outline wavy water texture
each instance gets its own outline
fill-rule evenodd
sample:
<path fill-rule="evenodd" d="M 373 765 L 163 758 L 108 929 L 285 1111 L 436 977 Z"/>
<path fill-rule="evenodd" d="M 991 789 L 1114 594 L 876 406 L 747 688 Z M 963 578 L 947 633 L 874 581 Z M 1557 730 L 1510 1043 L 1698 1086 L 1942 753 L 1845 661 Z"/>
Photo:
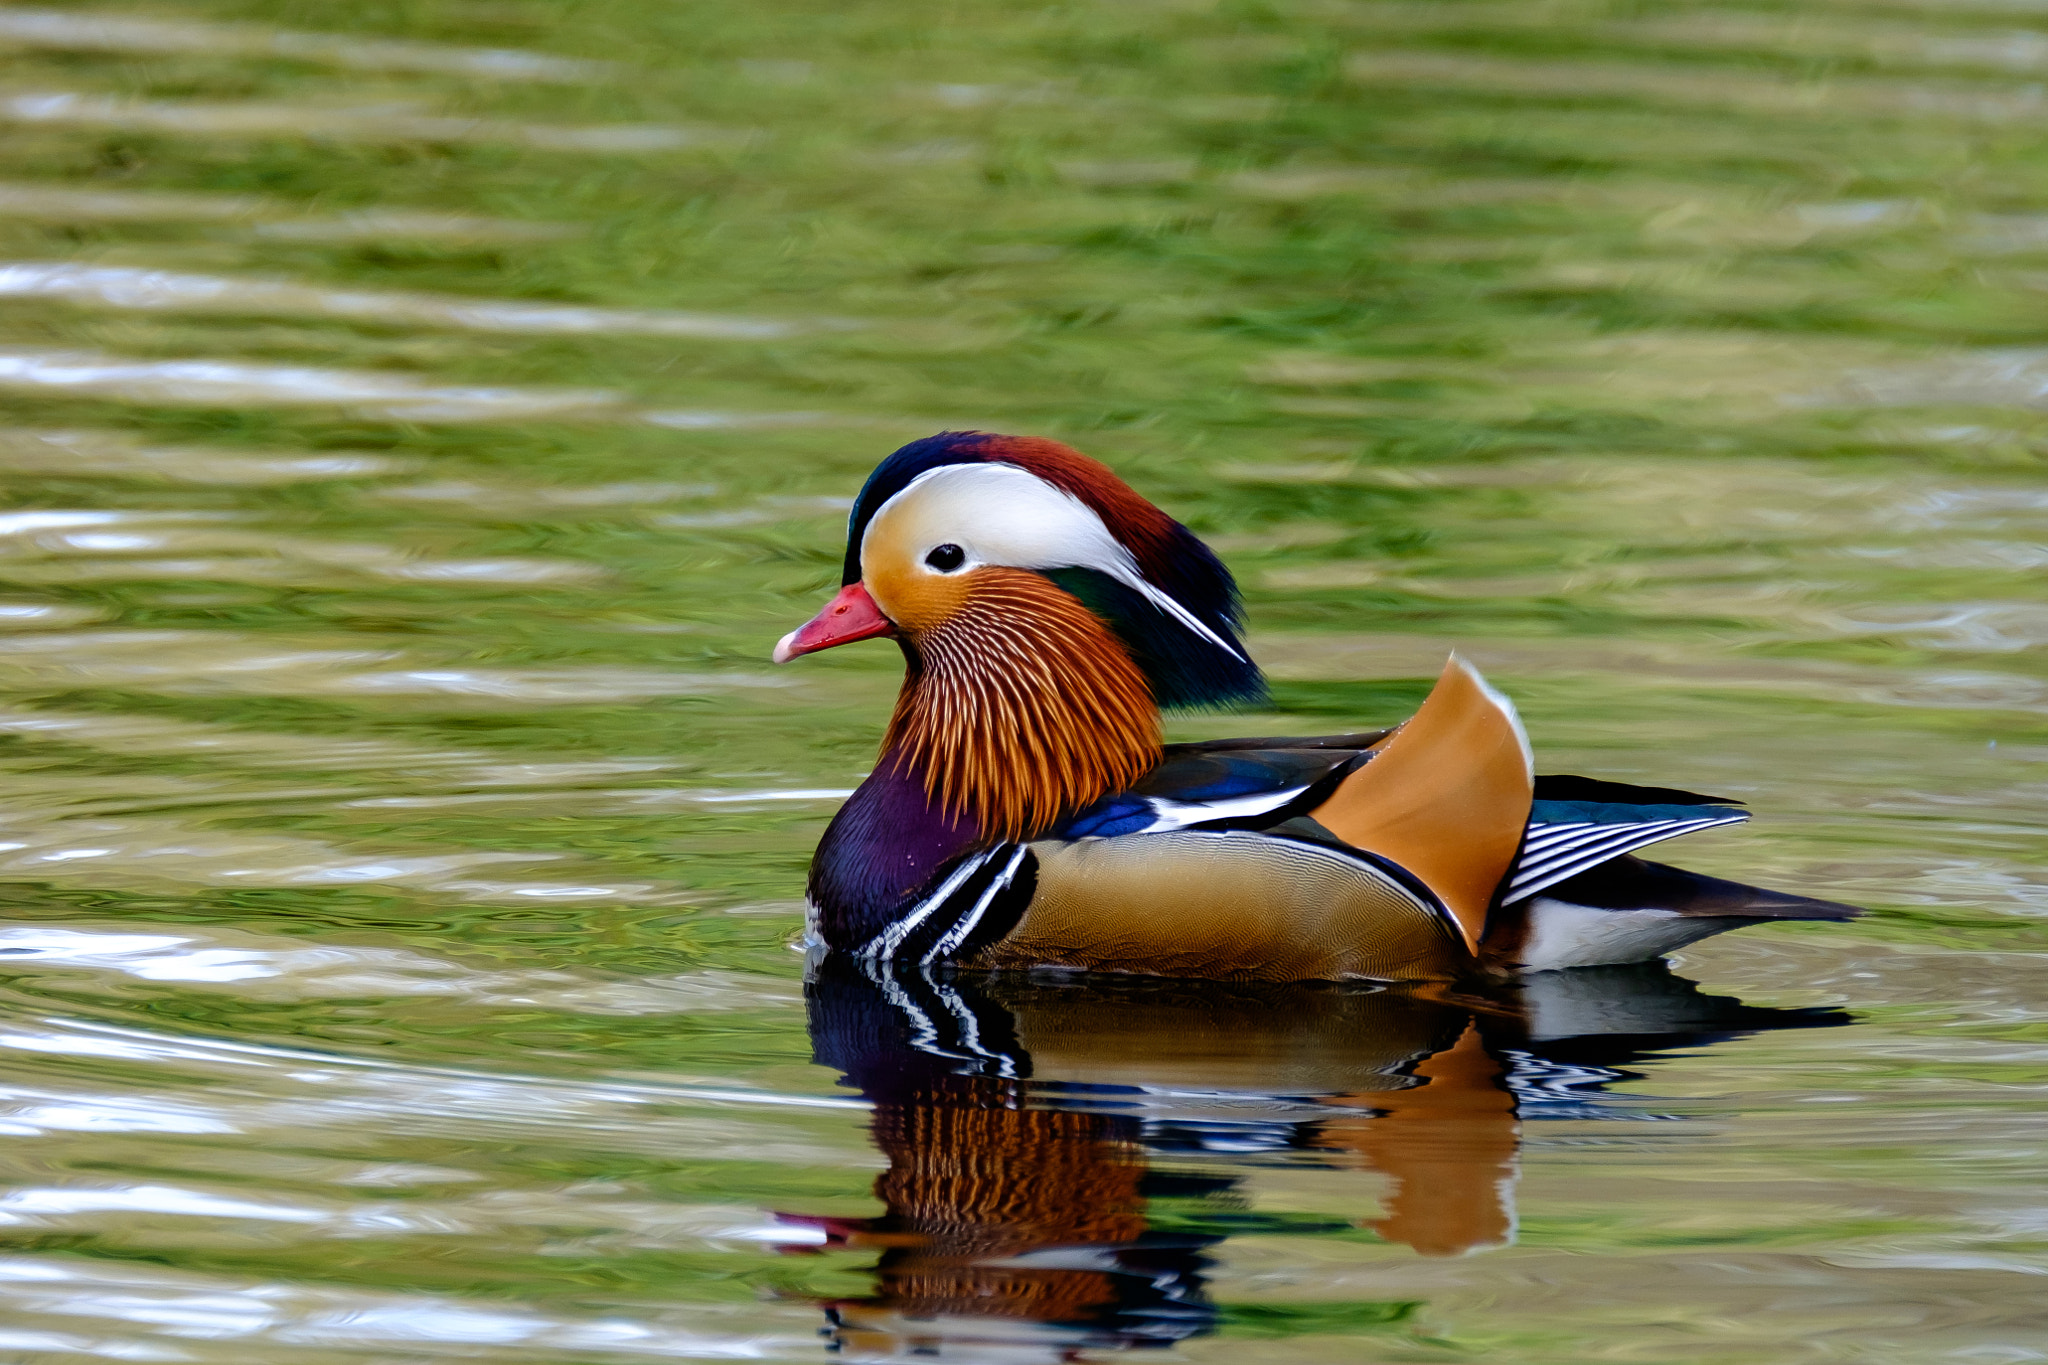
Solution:
<path fill-rule="evenodd" d="M 413 294 L 325 290 L 293 281 L 217 277 L 118 267 L 91 267 L 59 262 L 0 264 L 0 297 L 52 299 L 117 308 L 324 316 L 378 324 L 440 326 L 490 332 L 643 335 L 762 340 L 792 335 L 806 324 L 757 318 L 577 307 L 554 304 Z"/>
<path fill-rule="evenodd" d="M 1029 1365 L 1146 1351 L 1239 1365 L 1438 1359 L 1999 1365 L 2040 1356 L 2048 946 L 2048 480 L 2048 178 L 2035 145 L 2048 60 L 2043 0 L 1451 4 L 689 6 L 446 0 L 356 8 L 0 4 L 0 1235 L 0 1359 L 271 1365 L 855 1359 Z M 1258 714 L 1174 716 L 1167 739 L 1363 730 L 1409 715 L 1454 648 L 1517 702 L 1540 767 L 1739 798 L 1757 818 L 1659 854 L 1714 874 L 1871 907 L 1854 924 L 1761 926 L 1687 948 L 1677 973 L 1558 973 L 1473 996 L 853 974 L 804 956 L 806 862 L 833 810 L 868 773 L 903 663 L 883 642 L 769 667 L 770 646 L 838 587 L 850 501 L 880 455 L 941 428 L 1044 433 L 1099 456 L 1215 546 L 1238 578 L 1272 698 Z"/>
<path fill-rule="evenodd" d="M 615 418 L 638 419 L 660 427 L 685 430 L 825 424 L 835 419 L 813 412 L 734 412 L 695 410 L 632 411 L 624 395 L 608 390 L 432 384 L 396 371 L 362 371 L 210 359 L 148 360 L 96 353 L 41 351 L 0 352 L 0 388 L 39 389 L 146 404 L 213 407 L 286 405 L 331 406 L 372 418 L 421 423 L 461 423 L 514 420 Z"/>
<path fill-rule="evenodd" d="M 11 429 L 0 433 L 0 467 L 18 475 L 95 476 L 208 485 L 261 485 L 362 478 L 411 472 L 419 466 L 413 460 L 361 451 L 336 451 L 323 453 L 251 452 L 194 445 L 150 446 L 128 432 L 85 429 L 57 430 Z"/>
<path fill-rule="evenodd" d="M 264 139 L 284 135 L 349 142 L 412 142 L 507 145 L 547 151 L 629 155 L 742 147 L 754 137 L 745 131 L 646 124 L 550 125 L 426 113 L 410 107 L 312 107 L 288 104 L 183 102 L 134 100 L 74 90 L 42 90 L 0 95 L 0 120 L 20 124 L 70 126 L 220 138 Z"/>
<path fill-rule="evenodd" d="M 407 210 L 360 210 L 329 215 L 307 214 L 288 202 L 251 195 L 216 195 L 106 189 L 79 189 L 60 184 L 0 182 L 0 217 L 61 224 L 192 222 L 246 226 L 261 236 L 298 241 L 372 241 L 420 239 L 476 242 L 538 240 L 575 235 L 576 229 L 570 225 Z"/>
<path fill-rule="evenodd" d="M 588 82 L 616 74 L 610 64 L 507 49 L 482 49 L 368 39 L 345 33 L 298 32 L 246 25 L 221 24 L 73 11 L 0 7 L 0 44 L 65 50 L 275 57 L 361 69 L 455 74 L 513 81 Z"/>

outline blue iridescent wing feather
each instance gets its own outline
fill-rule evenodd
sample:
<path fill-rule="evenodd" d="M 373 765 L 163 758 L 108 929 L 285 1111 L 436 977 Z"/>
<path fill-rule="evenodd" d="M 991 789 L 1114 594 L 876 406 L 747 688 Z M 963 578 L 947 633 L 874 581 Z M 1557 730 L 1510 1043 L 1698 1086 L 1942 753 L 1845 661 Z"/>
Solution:
<path fill-rule="evenodd" d="M 1076 816 L 1051 836 L 1066 839 L 1103 837 L 1224 824 L 1254 828 L 1283 821 L 1332 786 L 1360 760 L 1363 746 L 1251 749 L 1230 742 L 1214 746 L 1196 745 L 1172 746 L 1165 761 L 1145 776 L 1133 790 L 1107 796 Z"/>

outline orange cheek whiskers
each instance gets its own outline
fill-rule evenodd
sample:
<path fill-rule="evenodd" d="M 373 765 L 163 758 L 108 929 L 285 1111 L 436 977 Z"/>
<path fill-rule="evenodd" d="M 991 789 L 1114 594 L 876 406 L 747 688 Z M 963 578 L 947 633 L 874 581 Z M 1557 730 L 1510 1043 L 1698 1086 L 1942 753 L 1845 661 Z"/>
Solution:
<path fill-rule="evenodd" d="M 884 744 L 884 754 L 921 771 L 929 794 L 948 814 L 971 814 L 991 839 L 1028 839 L 1104 795 L 1128 787 L 1161 757 L 1158 712 L 1142 675 L 1097 617 L 1047 580 L 1022 571 L 991 569 L 972 574 L 959 607 L 940 624 L 913 636 L 920 665 L 906 681 Z"/>

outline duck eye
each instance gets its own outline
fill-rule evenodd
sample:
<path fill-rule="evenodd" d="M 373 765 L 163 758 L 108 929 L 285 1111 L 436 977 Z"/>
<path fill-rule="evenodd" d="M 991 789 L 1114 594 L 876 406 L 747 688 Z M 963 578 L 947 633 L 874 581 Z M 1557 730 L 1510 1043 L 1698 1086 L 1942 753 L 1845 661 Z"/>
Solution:
<path fill-rule="evenodd" d="M 951 543 L 943 543 L 930 550 L 925 558 L 925 563 L 933 569 L 943 573 L 949 573 L 959 568 L 964 562 L 966 557 L 964 552 L 958 545 Z"/>

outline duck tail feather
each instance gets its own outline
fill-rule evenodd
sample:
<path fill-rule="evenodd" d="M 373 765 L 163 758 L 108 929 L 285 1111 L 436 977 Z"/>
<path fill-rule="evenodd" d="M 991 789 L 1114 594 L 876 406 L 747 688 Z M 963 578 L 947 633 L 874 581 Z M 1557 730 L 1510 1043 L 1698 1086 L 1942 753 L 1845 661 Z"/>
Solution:
<path fill-rule="evenodd" d="M 1624 855 L 1550 888 L 1546 894 L 1556 899 L 1600 909 L 1631 910 L 1661 910 L 1688 918 L 1808 921 L 1847 921 L 1869 913 L 1860 907 L 1735 882 Z"/>
<path fill-rule="evenodd" d="M 1676 788 L 1645 786 L 1568 774 L 1538 775 L 1534 780 L 1536 800 L 1647 805 L 1711 805 L 1738 806 L 1746 804 L 1738 799 L 1707 795 Z"/>

